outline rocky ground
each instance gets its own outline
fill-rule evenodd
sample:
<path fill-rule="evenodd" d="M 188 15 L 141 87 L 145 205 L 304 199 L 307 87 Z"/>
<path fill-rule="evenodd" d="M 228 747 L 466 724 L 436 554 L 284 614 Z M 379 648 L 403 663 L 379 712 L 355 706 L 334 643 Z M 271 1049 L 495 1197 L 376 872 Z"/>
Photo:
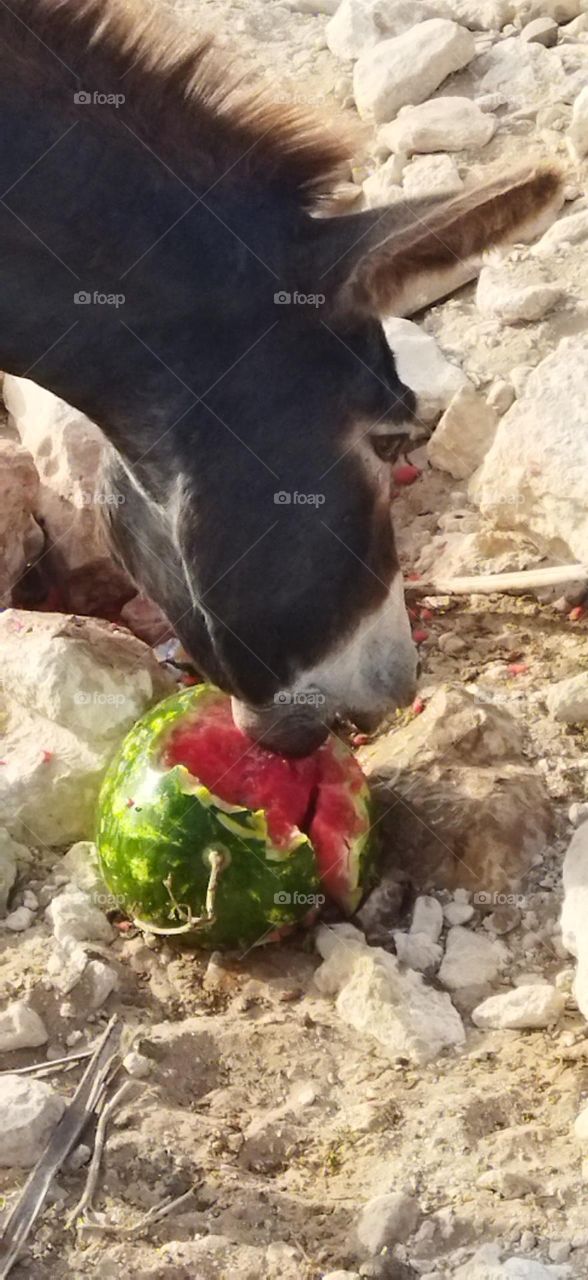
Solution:
<path fill-rule="evenodd" d="M 165 641 L 165 625 L 115 572 L 99 538 L 94 485 L 101 444 L 92 425 L 30 384 L 5 378 L 6 419 L 0 437 L 0 574 L 2 646 L 0 812 L 0 1226 L 80 1079 L 87 1060 L 55 1061 L 88 1050 L 115 1012 L 124 1021 L 123 1063 L 115 1084 L 132 1083 L 111 1119 L 92 1213 L 75 1211 L 85 1186 L 94 1138 L 87 1132 L 64 1165 L 13 1275 L 33 1280 L 129 1274 L 141 1280 L 356 1280 L 357 1275 L 392 1280 L 569 1280 L 588 1276 L 588 836 L 586 795 L 588 703 L 588 618 L 571 589 L 524 595 L 413 598 L 413 621 L 424 667 L 419 703 L 359 750 L 379 804 L 383 881 L 350 926 L 332 918 L 313 935 L 229 959 L 185 951 L 131 928 L 112 911 L 89 845 L 96 788 L 113 748 L 144 708 L 173 687 L 174 676 L 148 646 Z M 588 560 L 588 314 L 585 297 L 588 274 L 588 13 L 580 0 L 177 0 L 172 7 L 195 29 L 212 28 L 255 80 L 263 71 L 277 93 L 356 124 L 358 142 L 344 197 L 355 208 L 423 193 L 456 190 L 527 159 L 556 159 L 567 171 L 566 201 L 553 225 L 532 243 L 488 259 L 477 281 L 385 325 L 403 377 L 418 391 L 422 440 L 398 475 L 394 514 L 403 564 L 414 591 L 418 580 Z M 106 622 L 71 616 L 95 612 L 127 621 L 135 636 Z M 168 1216 L 145 1218 L 169 1197 Z M 15 1074 L 37 1063 L 48 1073 Z"/>

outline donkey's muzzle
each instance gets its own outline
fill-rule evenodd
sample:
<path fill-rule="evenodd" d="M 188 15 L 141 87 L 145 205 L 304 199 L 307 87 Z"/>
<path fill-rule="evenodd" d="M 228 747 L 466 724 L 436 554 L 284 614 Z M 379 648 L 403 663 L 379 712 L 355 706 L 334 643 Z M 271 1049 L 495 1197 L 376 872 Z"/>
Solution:
<path fill-rule="evenodd" d="M 233 698 L 232 705 L 234 719 L 239 728 L 260 745 L 276 752 L 294 757 L 308 755 L 321 746 L 328 736 L 328 727 L 318 716 L 315 708 L 290 705 L 284 706 L 277 704 L 262 708 L 253 708 Z"/>

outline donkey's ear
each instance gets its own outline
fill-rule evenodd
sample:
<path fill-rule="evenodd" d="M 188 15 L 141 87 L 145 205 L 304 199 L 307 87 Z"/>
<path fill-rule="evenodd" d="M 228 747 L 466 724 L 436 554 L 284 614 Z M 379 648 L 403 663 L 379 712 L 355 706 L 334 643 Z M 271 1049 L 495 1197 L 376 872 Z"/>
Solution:
<path fill-rule="evenodd" d="M 547 227 L 563 203 L 563 175 L 554 168 L 533 168 L 443 202 L 438 200 L 400 201 L 394 205 L 346 217 L 317 220 L 319 275 L 332 308 L 341 316 L 404 314 L 417 310 L 472 279 L 479 268 L 483 253 L 494 246 L 533 239 Z"/>

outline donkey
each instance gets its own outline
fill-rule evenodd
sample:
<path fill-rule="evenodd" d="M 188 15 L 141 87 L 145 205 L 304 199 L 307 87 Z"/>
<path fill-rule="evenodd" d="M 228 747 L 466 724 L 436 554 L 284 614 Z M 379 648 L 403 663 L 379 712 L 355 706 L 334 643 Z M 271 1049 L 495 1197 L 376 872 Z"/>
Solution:
<path fill-rule="evenodd" d="M 1 83 L 0 210 L 0 366 L 49 389 L 97 422 L 112 448 L 105 482 L 111 539 L 131 576 L 163 609 L 201 672 L 233 696 L 237 722 L 268 747 L 299 755 L 318 745 L 339 713 L 370 729 L 390 710 L 413 699 L 417 669 L 390 515 L 390 457 L 407 445 L 415 415 L 414 397 L 398 376 L 379 318 L 399 308 L 403 292 L 413 281 L 477 260 L 489 245 L 518 238 L 561 200 L 558 173 L 538 169 L 443 204 L 427 201 L 341 216 L 327 199 L 349 160 L 347 139 L 259 92 L 246 91 L 205 40 L 195 43 L 144 11 L 142 0 L 8 0 L 0 6 Z"/>

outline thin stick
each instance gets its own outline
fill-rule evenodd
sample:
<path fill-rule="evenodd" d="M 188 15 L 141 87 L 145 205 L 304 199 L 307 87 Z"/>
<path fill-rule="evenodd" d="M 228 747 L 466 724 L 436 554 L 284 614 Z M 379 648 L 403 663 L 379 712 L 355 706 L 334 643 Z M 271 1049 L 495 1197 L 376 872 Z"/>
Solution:
<path fill-rule="evenodd" d="M 137 1235 L 147 1227 L 159 1221 L 167 1216 L 191 1197 L 201 1184 L 196 1184 L 187 1191 L 173 1199 L 166 1197 L 158 1206 L 154 1206 L 149 1210 L 135 1223 L 128 1226 L 124 1224 L 102 1223 L 90 1220 L 80 1224 L 80 1230 L 88 1232 L 105 1232 L 111 1234 L 124 1234 L 128 1236 Z"/>
<path fill-rule="evenodd" d="M 504 593 L 512 591 L 528 591 L 553 586 L 559 586 L 571 582 L 588 582 L 588 565 L 582 564 L 567 565 L 479 576 L 475 575 L 451 578 L 405 582 L 405 591 L 407 595 L 422 597 L 427 596 Z"/>
<path fill-rule="evenodd" d="M 53 1179 L 82 1133 L 101 1099 L 110 1070 L 118 1055 L 118 1049 L 122 1028 L 115 1015 L 109 1022 L 95 1049 L 92 1057 L 73 1097 L 52 1135 L 44 1152 L 26 1182 L 5 1226 L 0 1243 L 0 1280 L 5 1280 L 18 1259 L 33 1226 L 43 1206 Z"/>
<path fill-rule="evenodd" d="M 71 1227 L 77 1217 L 84 1213 L 87 1208 L 91 1208 L 98 1181 L 101 1160 L 106 1139 L 106 1132 L 109 1120 L 112 1115 L 123 1103 L 130 1094 L 134 1092 L 137 1086 L 137 1081 L 127 1080 L 121 1085 L 117 1091 L 104 1107 L 101 1113 L 96 1130 L 94 1149 L 83 1193 L 78 1203 L 68 1216 L 66 1226 Z"/>
<path fill-rule="evenodd" d="M 85 1059 L 92 1057 L 95 1048 L 87 1048 L 76 1053 L 60 1058 L 15 1069 L 15 1068 L 0 1072 L 0 1078 L 7 1075 L 15 1075 L 48 1074 L 55 1070 L 66 1069 L 68 1064 L 75 1065 Z"/>

